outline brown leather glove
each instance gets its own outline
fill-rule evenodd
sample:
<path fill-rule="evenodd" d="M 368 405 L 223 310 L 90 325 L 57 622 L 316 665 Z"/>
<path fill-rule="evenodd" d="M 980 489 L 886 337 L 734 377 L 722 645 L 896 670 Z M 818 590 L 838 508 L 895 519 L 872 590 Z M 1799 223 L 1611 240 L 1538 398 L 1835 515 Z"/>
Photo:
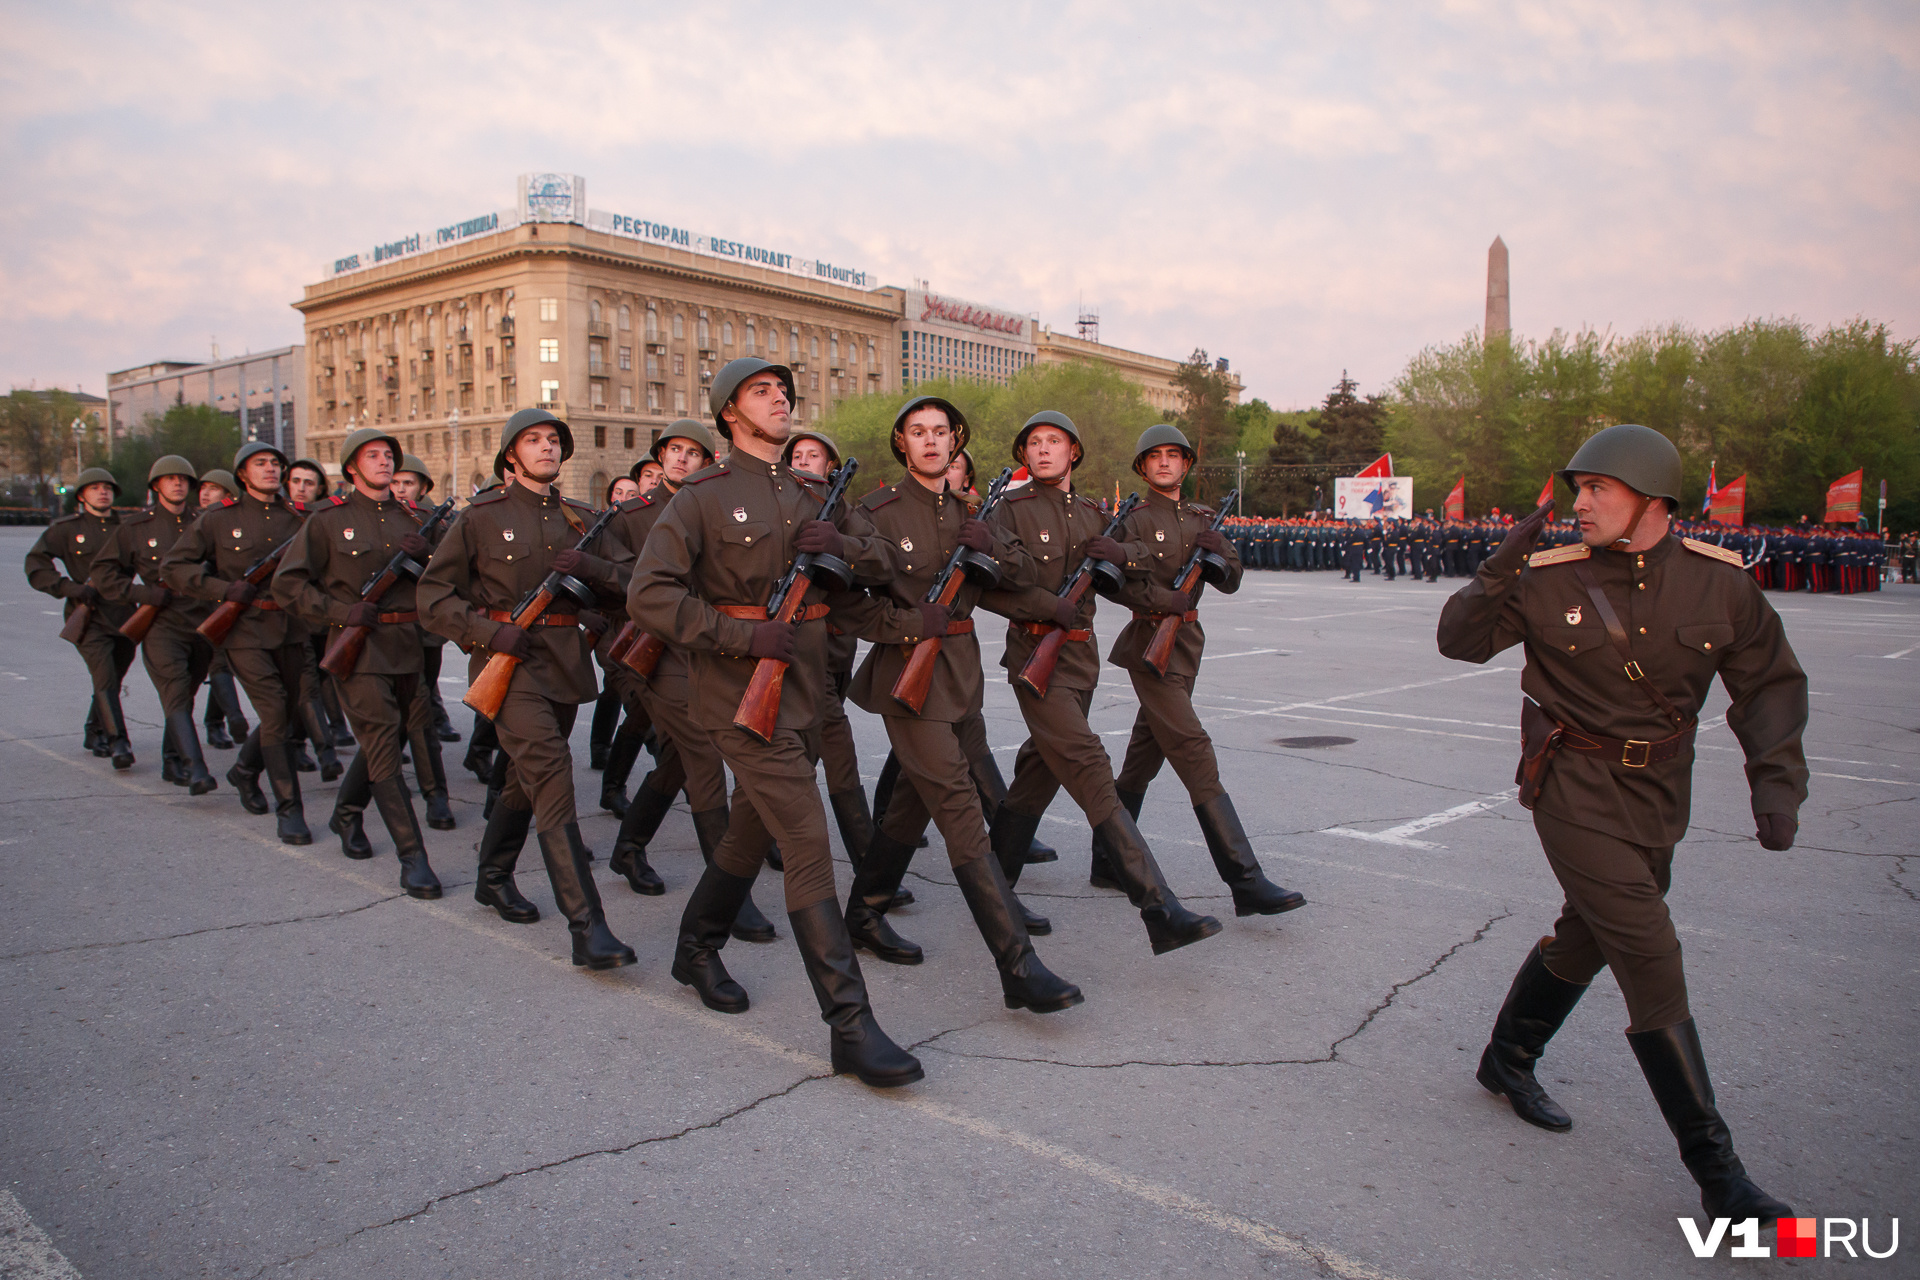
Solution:
<path fill-rule="evenodd" d="M 969 518 L 962 523 L 958 531 L 957 540 L 960 544 L 980 553 L 990 553 L 992 545 L 991 531 L 984 522 L 976 518 Z"/>
<path fill-rule="evenodd" d="M 1757 838 L 1762 847 L 1771 851 L 1785 851 L 1792 848 L 1797 832 L 1797 818 L 1793 815 L 1774 813 L 1765 813 L 1756 816 Z"/>
<path fill-rule="evenodd" d="M 172 591 L 164 585 L 144 585 L 133 588 L 129 595 L 139 604 L 152 606 L 158 609 L 163 609 L 170 605 L 173 595 Z"/>
<path fill-rule="evenodd" d="M 372 628 L 378 624 L 378 605 L 364 600 L 354 604 L 349 608 L 345 625 L 349 627 L 359 627 Z"/>
<path fill-rule="evenodd" d="M 487 645 L 495 652 L 508 655 L 522 661 L 529 659 L 532 655 L 531 638 L 527 631 L 511 623 L 507 623 L 499 626 Z"/>
<path fill-rule="evenodd" d="M 1224 536 L 1211 528 L 1200 533 L 1196 539 L 1196 545 L 1209 552 L 1219 555 L 1225 555 L 1228 549 L 1228 544 Z"/>
<path fill-rule="evenodd" d="M 98 608 L 103 602 L 103 597 L 96 587 L 89 581 L 80 581 L 71 588 L 67 594 L 67 598 L 82 604 Z"/>
<path fill-rule="evenodd" d="M 576 549 L 565 549 L 555 554 L 550 566 L 553 571 L 571 575 L 576 574 L 586 561 L 586 554 Z"/>
<path fill-rule="evenodd" d="M 829 555 L 842 560 L 846 559 L 846 540 L 830 521 L 822 520 L 812 520 L 801 524 L 796 534 L 794 545 L 796 550 L 801 553 Z"/>
<path fill-rule="evenodd" d="M 793 659 L 796 628 L 791 624 L 768 619 L 754 624 L 752 637 L 749 647 L 749 655 L 757 659 L 773 659 L 790 663 Z"/>
<path fill-rule="evenodd" d="M 1541 532 L 1553 515 L 1554 503 L 1551 499 L 1512 527 L 1495 551 L 1484 563 L 1504 575 L 1510 575 L 1522 568 Z"/>
<path fill-rule="evenodd" d="M 946 606 L 936 603 L 921 602 L 916 606 L 920 614 L 922 638 L 945 636 L 950 620 L 950 611 Z"/>
<path fill-rule="evenodd" d="M 425 537 L 417 533 L 403 535 L 398 544 L 400 550 L 410 558 L 417 560 L 424 559 L 430 555 L 431 548 Z"/>
<path fill-rule="evenodd" d="M 1078 618 L 1080 607 L 1078 603 L 1061 598 L 1056 601 L 1052 619 L 1056 625 L 1068 630 L 1074 629 L 1074 625 Z"/>
<path fill-rule="evenodd" d="M 232 581 L 221 598 L 225 602 L 249 604 L 258 596 L 258 588 L 243 578 Z"/>
<path fill-rule="evenodd" d="M 1083 552 L 1087 559 L 1107 561 L 1123 568 L 1128 561 L 1124 548 L 1117 540 L 1102 535 L 1089 538 L 1084 545 Z"/>

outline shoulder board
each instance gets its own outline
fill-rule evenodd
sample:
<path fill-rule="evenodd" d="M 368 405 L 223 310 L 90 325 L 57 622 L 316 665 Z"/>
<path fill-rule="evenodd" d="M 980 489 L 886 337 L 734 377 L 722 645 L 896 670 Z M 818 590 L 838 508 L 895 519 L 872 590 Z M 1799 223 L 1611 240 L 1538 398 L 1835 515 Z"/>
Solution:
<path fill-rule="evenodd" d="M 894 485 L 887 485 L 873 491 L 859 500 L 858 505 L 864 510 L 873 511 L 899 498 L 899 488 Z"/>
<path fill-rule="evenodd" d="M 722 461 L 689 474 L 682 482 L 683 487 L 689 485 L 701 483 L 726 474 L 730 471 L 730 464 L 726 461 Z"/>
<path fill-rule="evenodd" d="M 1529 568 L 1536 568 L 1588 559 L 1591 555 L 1591 549 L 1584 542 L 1533 553 L 1529 558 L 1528 563 Z"/>
<path fill-rule="evenodd" d="M 599 509 L 590 504 L 562 495 L 561 502 L 579 511 L 597 514 Z"/>
<path fill-rule="evenodd" d="M 1689 538 L 1683 538 L 1682 543 L 1686 549 L 1730 564 L 1738 568 L 1745 569 L 1745 562 L 1742 556 L 1732 550 L 1708 543 Z"/>
<path fill-rule="evenodd" d="M 124 523 L 132 524 L 144 522 L 156 519 L 159 513 L 156 509 L 144 509 L 126 516 Z"/>
<path fill-rule="evenodd" d="M 1192 513 L 1210 519 L 1217 514 L 1215 509 L 1209 508 L 1196 503 L 1188 503 L 1187 510 Z"/>
<path fill-rule="evenodd" d="M 1029 482 L 1016 489 L 1003 490 L 1003 501 L 1010 502 L 1030 499 L 1036 496 L 1039 491 L 1038 487 Z"/>
<path fill-rule="evenodd" d="M 503 486 L 486 490 L 473 496 L 469 501 L 469 506 L 483 505 L 498 502 L 505 499 L 507 495 L 505 487 Z"/>
<path fill-rule="evenodd" d="M 652 505 L 653 499 L 647 495 L 643 494 L 619 503 L 619 509 L 623 512 L 630 512 L 639 510 Z"/>
<path fill-rule="evenodd" d="M 1076 493 L 1073 496 L 1080 502 L 1087 506 L 1096 510 L 1100 510 L 1100 503 L 1085 495 Z"/>
<path fill-rule="evenodd" d="M 220 505 L 221 508 L 231 507 L 239 502 L 238 497 L 229 496 L 221 500 Z"/>
<path fill-rule="evenodd" d="M 56 518 L 50 522 L 49 526 L 78 521 L 82 513 L 77 510 L 75 512 L 62 516 Z"/>
<path fill-rule="evenodd" d="M 332 506 L 337 507 L 345 505 L 349 500 L 349 495 L 331 495 L 328 500 Z"/>

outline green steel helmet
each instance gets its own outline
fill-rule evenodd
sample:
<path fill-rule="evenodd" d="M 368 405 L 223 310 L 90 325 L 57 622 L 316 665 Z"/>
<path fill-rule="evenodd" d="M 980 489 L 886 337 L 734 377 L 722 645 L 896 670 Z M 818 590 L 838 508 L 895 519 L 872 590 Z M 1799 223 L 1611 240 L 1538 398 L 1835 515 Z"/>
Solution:
<path fill-rule="evenodd" d="M 148 482 L 149 487 L 161 477 L 178 475 L 187 477 L 190 482 L 197 482 L 198 474 L 190 461 L 181 455 L 168 454 L 157 458 L 149 469 Z"/>
<path fill-rule="evenodd" d="M 347 475 L 347 470 L 359 450 L 367 445 L 378 441 L 387 443 L 393 456 L 396 472 L 404 455 L 398 438 L 378 427 L 361 427 L 350 434 L 342 447 L 340 467 L 343 476 Z"/>
<path fill-rule="evenodd" d="M 1679 509 L 1682 484 L 1681 458 L 1675 445 L 1662 433 L 1641 425 L 1621 424 L 1604 429 L 1585 441 L 1559 475 L 1572 487 L 1576 473 L 1602 474 L 1619 480 L 1645 496 L 1666 498 L 1675 510 Z"/>
<path fill-rule="evenodd" d="M 1033 415 L 1025 422 L 1012 442 L 1012 456 L 1016 462 L 1024 462 L 1022 455 L 1027 437 L 1034 428 L 1045 424 L 1061 429 L 1084 455 L 1084 448 L 1076 427 L 1068 416 L 1058 411 L 1044 410 Z"/>
<path fill-rule="evenodd" d="M 117 498 L 122 490 L 110 471 L 95 466 L 81 470 L 74 485 L 76 493 L 93 483 L 104 483 L 109 485 Z"/>
<path fill-rule="evenodd" d="M 531 407 L 517 411 L 509 420 L 502 432 L 499 448 L 494 459 L 493 469 L 495 476 L 503 476 L 507 451 L 522 432 L 536 425 L 550 425 L 556 428 L 560 439 L 563 461 L 571 457 L 574 451 L 574 443 L 569 426 L 549 411 Z"/>
<path fill-rule="evenodd" d="M 411 454 L 403 454 L 395 473 L 405 472 L 417 475 L 421 481 L 423 494 L 430 492 L 436 484 L 423 459 Z"/>
<path fill-rule="evenodd" d="M 212 483 L 222 488 L 231 496 L 236 498 L 240 496 L 240 486 L 234 475 L 228 470 L 215 468 L 209 470 L 199 478 L 202 485 Z"/>
<path fill-rule="evenodd" d="M 1196 460 L 1196 454 L 1188 439 L 1178 427 L 1164 423 L 1149 427 L 1139 438 L 1131 468 L 1137 473 L 1142 473 L 1142 464 L 1147 453 L 1158 447 L 1170 445 L 1180 447 L 1190 464 Z"/>
<path fill-rule="evenodd" d="M 908 416 L 919 409 L 937 408 L 945 413 L 955 436 L 955 449 L 963 453 L 970 440 L 970 426 L 964 414 L 951 402 L 941 397 L 921 396 L 907 401 L 897 413 L 890 434 L 890 448 L 897 462 L 905 467 L 907 460 L 898 441 Z"/>
<path fill-rule="evenodd" d="M 720 435 L 731 441 L 731 429 L 722 416 L 724 410 L 733 400 L 740 386 L 751 377 L 764 372 L 772 372 L 784 384 L 791 408 L 797 413 L 797 392 L 793 373 L 789 367 L 753 357 L 743 357 L 727 362 L 715 376 L 709 392 L 709 407 Z"/>
<path fill-rule="evenodd" d="M 975 488 L 977 473 L 975 460 L 968 449 L 961 448 L 959 455 L 964 461 L 967 480 L 969 488 Z"/>
<path fill-rule="evenodd" d="M 689 440 L 697 444 L 704 452 L 710 463 L 715 454 L 712 435 L 704 423 L 692 418 L 681 418 L 670 424 L 653 443 L 647 456 L 658 462 L 665 441 L 677 438 Z"/>
<path fill-rule="evenodd" d="M 841 453 L 835 441 L 823 432 L 811 429 L 806 429 L 792 433 L 781 454 L 783 463 L 792 467 L 792 460 L 795 444 L 804 439 L 809 439 L 819 442 L 827 452 L 831 466 L 838 467 L 841 461 Z"/>
<path fill-rule="evenodd" d="M 244 442 L 236 452 L 231 469 L 236 476 L 243 468 L 248 459 L 260 453 L 270 453 L 280 461 L 284 471 L 289 465 L 286 455 L 278 448 L 263 439 Z"/>

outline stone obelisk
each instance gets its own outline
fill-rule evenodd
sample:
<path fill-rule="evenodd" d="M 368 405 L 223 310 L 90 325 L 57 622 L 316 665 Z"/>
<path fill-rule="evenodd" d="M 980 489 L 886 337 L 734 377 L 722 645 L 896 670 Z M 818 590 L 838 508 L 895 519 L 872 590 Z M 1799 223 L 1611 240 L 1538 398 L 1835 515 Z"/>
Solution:
<path fill-rule="evenodd" d="M 1507 247 L 1497 235 L 1488 252 L 1486 307 L 1484 333 L 1489 342 L 1497 335 L 1504 337 L 1510 333 L 1509 261 Z"/>

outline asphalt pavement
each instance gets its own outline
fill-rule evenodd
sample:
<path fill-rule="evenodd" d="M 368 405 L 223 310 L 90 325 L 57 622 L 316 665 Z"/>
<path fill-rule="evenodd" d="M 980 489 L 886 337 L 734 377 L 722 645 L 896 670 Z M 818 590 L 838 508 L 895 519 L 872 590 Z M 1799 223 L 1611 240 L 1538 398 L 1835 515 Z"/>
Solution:
<path fill-rule="evenodd" d="M 1055 1016 L 1008 1012 L 936 838 L 916 861 L 895 927 L 927 949 L 921 967 L 862 960 L 880 1022 L 926 1064 L 923 1084 L 884 1093 L 838 1077 L 769 871 L 755 892 L 782 937 L 724 952 L 754 1007 L 738 1018 L 708 1012 L 666 972 L 699 855 L 683 801 L 652 846 L 668 895 L 640 899 L 604 869 L 616 829 L 575 734 L 576 782 L 611 924 L 641 963 L 606 975 L 575 969 L 533 848 L 518 880 L 545 918 L 510 926 L 470 899 L 483 791 L 447 746 L 459 830 L 426 833 L 445 899 L 405 898 L 383 826 L 369 813 L 375 861 L 348 862 L 323 827 L 335 787 L 302 775 L 314 846 L 285 848 L 226 785 L 200 799 L 159 781 L 159 708 L 138 662 L 126 682 L 138 764 L 122 774 L 80 748 L 88 685 L 51 602 L 14 577 L 0 592 L 0 969 L 10 1024 L 0 1046 L 0 1277 L 958 1276 L 1662 1277 L 1800 1264 L 1695 1260 L 1677 1225 L 1699 1202 L 1626 1044 L 1620 992 L 1604 973 L 1549 1049 L 1540 1078 L 1577 1121 L 1567 1135 L 1533 1130 L 1475 1084 L 1472 1069 L 1511 976 L 1560 903 L 1526 814 L 1512 802 L 1520 651 L 1475 668 L 1437 655 L 1433 623 L 1453 584 L 1252 571 L 1238 596 L 1204 601 L 1209 654 L 1196 691 L 1232 795 L 1272 877 L 1310 899 L 1288 916 L 1236 919 L 1172 770 L 1156 781 L 1139 823 L 1183 900 L 1224 920 L 1218 938 L 1157 958 L 1123 896 L 1087 885 L 1087 825 L 1063 793 L 1041 829 L 1062 858 L 1026 869 L 1021 893 L 1056 922 L 1040 956 L 1086 991 L 1086 1004 Z M 1912 1046 L 1919 1042 L 1920 587 L 1849 597 L 1771 596 L 1812 679 L 1811 792 L 1794 851 L 1759 848 L 1721 691 L 1705 710 L 1691 832 L 1677 854 L 1672 894 L 1696 1018 L 1737 1147 L 1756 1180 L 1808 1216 L 1869 1218 L 1878 1249 L 1891 1216 L 1912 1223 L 1920 1177 Z M 1105 670 L 1093 721 L 1117 755 L 1136 709 L 1124 672 Z M 992 741 L 1006 772 L 1025 731 L 997 666 L 986 699 Z M 869 786 L 887 751 L 878 721 L 852 711 Z M 464 733 L 464 671 L 452 650 L 442 689 Z M 1905 1242 L 1871 1274 L 1915 1274 L 1916 1243 Z M 0 530 L 15 564 L 38 531 Z M 1121 622 L 1109 605 L 1096 623 L 1106 642 Z"/>

